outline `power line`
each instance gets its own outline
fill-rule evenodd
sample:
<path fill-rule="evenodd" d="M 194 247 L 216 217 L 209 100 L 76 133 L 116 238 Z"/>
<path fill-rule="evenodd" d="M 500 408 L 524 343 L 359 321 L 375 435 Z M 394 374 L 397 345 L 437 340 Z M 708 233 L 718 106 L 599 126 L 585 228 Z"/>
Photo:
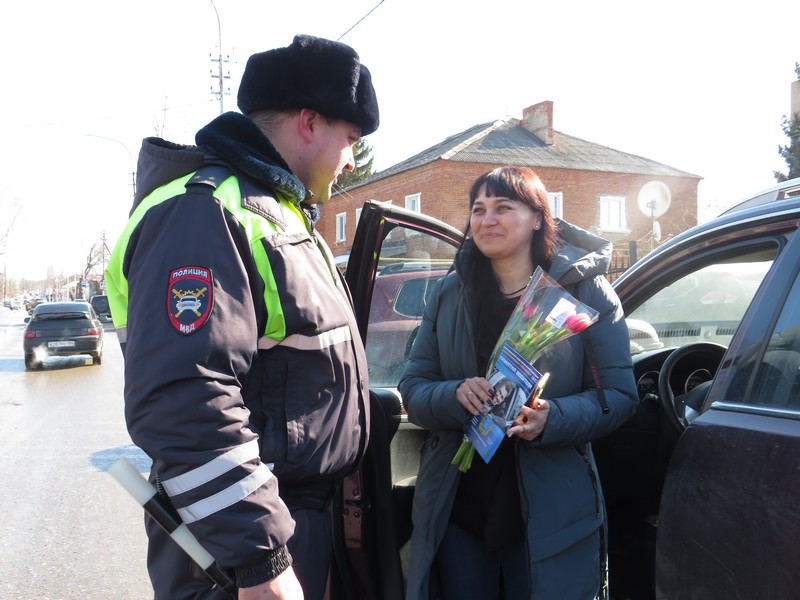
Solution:
<path fill-rule="evenodd" d="M 336 41 L 340 41 L 345 35 L 351 31 L 367 17 L 384 2 L 384 0 L 380 0 L 380 2 L 367 13 L 352 26 L 341 35 Z"/>

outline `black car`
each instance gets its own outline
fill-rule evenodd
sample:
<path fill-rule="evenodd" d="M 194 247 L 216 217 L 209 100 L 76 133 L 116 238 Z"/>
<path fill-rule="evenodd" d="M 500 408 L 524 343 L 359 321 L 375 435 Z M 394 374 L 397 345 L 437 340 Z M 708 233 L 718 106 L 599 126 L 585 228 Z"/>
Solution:
<path fill-rule="evenodd" d="M 609 568 L 612 599 L 695 598 L 796 598 L 800 577 L 796 562 L 800 523 L 797 494 L 800 489 L 800 239 L 800 197 L 779 193 L 766 195 L 672 238 L 635 264 L 614 283 L 629 322 L 630 347 L 641 400 L 636 414 L 615 433 L 593 443 L 609 512 Z M 371 386 L 371 443 L 361 470 L 346 481 L 337 508 L 343 518 L 338 535 L 350 568 L 343 571 L 340 597 L 402 599 L 411 528 L 410 513 L 420 449 L 427 433 L 407 421 L 395 382 L 381 381 L 381 387 Z M 370 201 L 363 208 L 346 273 L 365 345 L 370 352 L 370 310 L 376 278 L 385 265 L 428 257 L 433 272 L 452 260 L 461 237 L 456 229 L 422 214 Z M 780 186 L 783 191 L 798 187 L 799 179 Z"/>
<path fill-rule="evenodd" d="M 89 302 L 102 322 L 109 322 L 112 320 L 108 297 L 105 295 L 94 295 L 90 298 Z"/>
<path fill-rule="evenodd" d="M 52 302 L 41 304 L 34 308 L 31 316 L 25 318 L 26 325 L 23 338 L 24 357 L 26 369 L 34 369 L 50 356 L 90 355 L 95 365 L 101 364 L 103 345 L 103 327 L 93 308 L 87 302 Z"/>
<path fill-rule="evenodd" d="M 32 314 L 34 308 L 39 305 L 47 301 L 43 298 L 39 297 L 35 297 L 29 299 L 25 301 L 25 310 L 29 313 L 27 314 Z"/>

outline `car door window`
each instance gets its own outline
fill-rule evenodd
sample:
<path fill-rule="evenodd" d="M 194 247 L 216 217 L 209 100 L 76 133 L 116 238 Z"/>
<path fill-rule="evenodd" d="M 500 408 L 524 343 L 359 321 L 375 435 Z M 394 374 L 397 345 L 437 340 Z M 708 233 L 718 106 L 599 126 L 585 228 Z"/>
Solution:
<path fill-rule="evenodd" d="M 774 328 L 770 335 L 763 355 L 756 370 L 753 393 L 745 395 L 737 394 L 732 390 L 731 397 L 747 404 L 768 408 L 783 409 L 800 413 L 800 276 L 795 281 Z"/>
<path fill-rule="evenodd" d="M 772 263 L 772 259 L 764 260 L 764 252 L 706 263 L 674 280 L 668 285 L 660 289 L 627 315 L 632 354 L 664 347 L 671 347 L 696 342 L 715 342 L 728 346 L 744 314 Z"/>
<path fill-rule="evenodd" d="M 393 229 L 382 245 L 370 308 L 366 347 L 371 387 L 396 387 L 425 309 L 434 296 L 437 282 L 446 274 L 452 263 L 457 249 L 451 244 L 431 235 L 402 227 Z"/>

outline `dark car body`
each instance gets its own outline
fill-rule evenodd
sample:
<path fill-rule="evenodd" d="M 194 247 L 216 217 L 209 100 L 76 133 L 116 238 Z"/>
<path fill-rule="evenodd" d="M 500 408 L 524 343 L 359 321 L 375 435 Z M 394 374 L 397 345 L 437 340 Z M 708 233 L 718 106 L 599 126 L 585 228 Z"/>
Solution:
<path fill-rule="evenodd" d="M 635 415 L 614 433 L 593 443 L 609 514 L 609 568 L 612 598 L 636 600 L 698 598 L 796 598 L 800 583 L 796 560 L 800 528 L 800 467 L 800 235 L 800 197 L 775 198 L 751 203 L 673 237 L 634 265 L 613 283 L 630 321 L 631 353 L 641 401 Z M 336 508 L 344 516 L 337 537 L 349 564 L 333 597 L 403 599 L 411 528 L 410 514 L 420 449 L 428 433 L 408 422 L 399 393 L 388 380 L 371 386 L 371 442 L 362 469 L 347 480 Z M 428 247 L 432 270 L 443 270 L 460 240 L 459 232 L 433 218 L 369 201 L 364 207 L 348 263 L 347 276 L 368 354 L 371 343 L 371 305 L 384 301 L 373 294 L 383 265 L 406 258 L 418 262 L 419 248 Z"/>
<path fill-rule="evenodd" d="M 26 369 L 36 368 L 49 356 L 90 355 L 96 365 L 101 363 L 103 344 L 103 326 L 91 306 L 85 302 L 54 302 L 41 304 L 32 310 L 32 316 L 25 318 L 26 324 L 23 336 L 24 357 Z"/>

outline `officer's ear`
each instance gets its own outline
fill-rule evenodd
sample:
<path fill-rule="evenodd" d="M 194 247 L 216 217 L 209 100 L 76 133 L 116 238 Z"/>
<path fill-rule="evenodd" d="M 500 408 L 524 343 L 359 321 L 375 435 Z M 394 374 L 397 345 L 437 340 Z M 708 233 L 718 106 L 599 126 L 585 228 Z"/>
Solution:
<path fill-rule="evenodd" d="M 311 109 L 304 108 L 300 110 L 297 127 L 301 137 L 306 143 L 311 143 L 313 140 L 314 134 L 317 128 L 321 124 L 322 116 L 318 112 Z"/>

